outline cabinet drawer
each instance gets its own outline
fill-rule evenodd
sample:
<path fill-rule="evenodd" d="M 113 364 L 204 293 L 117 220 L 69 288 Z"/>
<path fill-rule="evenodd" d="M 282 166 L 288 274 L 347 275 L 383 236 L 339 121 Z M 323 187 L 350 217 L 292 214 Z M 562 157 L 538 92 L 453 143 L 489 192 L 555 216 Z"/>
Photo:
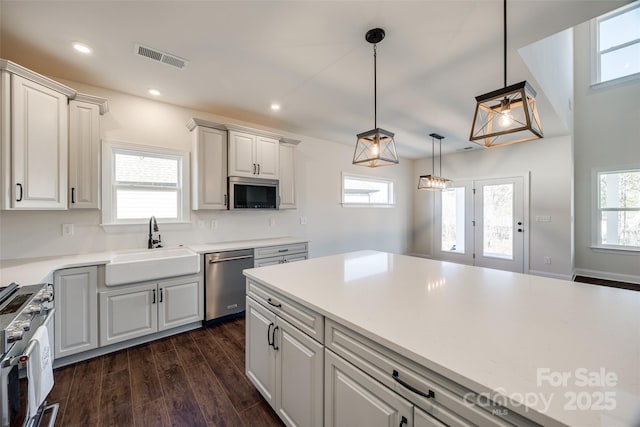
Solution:
<path fill-rule="evenodd" d="M 308 252 L 307 243 L 299 243 L 295 244 L 276 246 L 264 247 L 256 248 L 254 256 L 255 259 L 271 257 L 286 255 L 295 253 Z"/>
<path fill-rule="evenodd" d="M 484 400 L 476 393 L 434 372 L 331 320 L 327 319 L 325 323 L 325 346 L 360 368 L 380 382 L 415 404 L 429 414 L 448 425 L 465 426 L 477 425 L 506 426 L 516 425 L 531 426 L 536 424 L 491 402 Z M 428 395 L 431 391 L 434 396 L 427 398 L 420 394 Z"/>
<path fill-rule="evenodd" d="M 276 292 L 248 279 L 247 282 L 247 295 L 272 311 L 320 343 L 324 343 L 324 317 Z"/>

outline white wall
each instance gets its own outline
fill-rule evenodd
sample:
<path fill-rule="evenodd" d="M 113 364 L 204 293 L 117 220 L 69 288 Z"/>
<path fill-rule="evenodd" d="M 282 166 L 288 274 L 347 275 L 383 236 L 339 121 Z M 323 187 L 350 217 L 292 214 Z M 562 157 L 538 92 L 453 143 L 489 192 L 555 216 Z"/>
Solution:
<path fill-rule="evenodd" d="M 399 165 L 385 168 L 371 169 L 351 165 L 354 147 L 293 134 L 281 133 L 285 136 L 303 140 L 297 149 L 295 162 L 298 205 L 297 210 L 264 212 L 193 211 L 190 225 L 177 228 L 159 225 L 165 246 L 287 236 L 310 238 L 310 256 L 314 257 L 358 249 L 375 249 L 399 253 L 408 253 L 411 243 L 410 234 L 413 161 L 402 159 Z M 146 247 L 147 229 L 144 225 L 128 233 L 106 233 L 100 225 L 101 217 L 99 210 L 75 211 L 0 211 L 0 259 L 34 257 Z M 192 136 L 185 125 L 192 116 L 221 123 L 251 124 L 87 85 L 56 79 L 82 92 L 108 98 L 110 110 L 101 120 L 101 138 L 189 150 Z M 364 208 L 342 208 L 341 203 L 341 171 L 392 178 L 395 182 L 397 207 L 384 209 Z M 75 235 L 70 237 L 61 237 L 62 223 L 74 223 Z M 198 228 L 199 220 L 217 219 L 218 229 Z M 308 217 L 308 225 L 300 225 L 300 216 Z M 275 220 L 275 226 L 269 226 L 271 217 Z"/>
<path fill-rule="evenodd" d="M 593 240 L 592 223 L 595 213 L 595 207 L 592 195 L 593 187 L 591 178 L 593 169 L 627 167 L 640 168 L 640 79 L 627 82 L 590 88 L 590 32 L 589 23 L 576 26 L 574 33 L 575 67 L 575 137 L 575 239 L 576 253 L 575 260 L 576 274 L 631 282 L 640 283 L 640 254 L 631 252 L 606 252 L 589 248 Z"/>
<path fill-rule="evenodd" d="M 447 155 L 443 157 L 443 175 L 449 179 L 460 180 L 521 176 L 530 176 L 529 197 L 530 222 L 528 226 L 529 240 L 529 272 L 537 274 L 570 279 L 572 274 L 571 255 L 571 195 L 572 168 L 571 137 L 566 137 L 547 138 L 508 146 Z M 431 172 L 431 159 L 415 161 L 414 172 L 414 239 L 412 252 L 435 258 L 431 251 L 434 192 L 416 190 L 418 175 Z M 535 216 L 551 216 L 551 222 L 535 222 Z M 544 265 L 544 256 L 550 256 L 553 263 Z"/>

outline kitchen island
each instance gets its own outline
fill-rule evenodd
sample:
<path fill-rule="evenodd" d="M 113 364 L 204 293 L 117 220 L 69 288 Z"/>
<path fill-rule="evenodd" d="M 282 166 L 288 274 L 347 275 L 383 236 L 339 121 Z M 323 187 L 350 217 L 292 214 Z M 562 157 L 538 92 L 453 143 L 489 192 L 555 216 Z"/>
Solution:
<path fill-rule="evenodd" d="M 373 251 L 361 251 L 290 264 L 246 270 L 248 300 L 252 300 L 258 319 L 263 306 L 272 310 L 276 317 L 266 330 L 269 353 L 256 348 L 256 322 L 251 307 L 247 312 L 247 374 L 264 396 L 252 363 L 252 353 L 261 351 L 266 358 L 286 346 L 288 338 L 275 332 L 274 326 L 302 331 L 324 350 L 324 362 L 311 341 L 304 352 L 324 364 L 323 414 L 313 415 L 325 425 L 341 425 L 340 400 L 347 399 L 355 411 L 362 402 L 348 393 L 360 390 L 370 402 L 388 395 L 412 406 L 405 410 L 391 404 L 384 411 L 396 425 L 441 425 L 468 421 L 472 424 L 493 425 L 522 424 L 596 426 L 628 426 L 638 422 L 640 415 L 640 292 L 636 292 Z M 303 373 L 287 373 L 301 384 L 313 384 L 317 377 L 306 382 Z M 282 362 L 276 375 L 303 365 Z M 289 415 L 277 405 L 276 411 L 287 424 Z M 381 392 L 368 393 L 367 384 L 383 388 Z M 368 414 L 362 413 L 351 419 L 369 420 Z M 394 363 L 401 367 L 382 372 Z M 425 412 L 434 417 L 425 422 Z M 281 351 L 281 359 L 292 352 Z M 277 396 L 287 394 L 278 388 Z"/>

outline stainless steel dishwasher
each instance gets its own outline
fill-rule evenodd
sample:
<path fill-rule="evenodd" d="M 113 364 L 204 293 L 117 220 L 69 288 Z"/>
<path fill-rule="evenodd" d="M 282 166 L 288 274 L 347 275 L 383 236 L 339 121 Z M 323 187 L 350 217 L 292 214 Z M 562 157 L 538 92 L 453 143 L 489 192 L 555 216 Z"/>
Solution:
<path fill-rule="evenodd" d="M 245 277 L 242 273 L 243 269 L 254 268 L 254 249 L 240 250 L 221 252 L 207 254 L 205 258 L 205 322 L 245 311 Z"/>

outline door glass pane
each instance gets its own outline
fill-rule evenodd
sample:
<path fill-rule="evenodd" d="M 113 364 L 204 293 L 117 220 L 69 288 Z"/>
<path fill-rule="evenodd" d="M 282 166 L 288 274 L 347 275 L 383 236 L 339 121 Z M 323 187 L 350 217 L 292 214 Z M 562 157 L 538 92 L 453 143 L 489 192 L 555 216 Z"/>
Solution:
<path fill-rule="evenodd" d="M 441 215 L 442 221 L 441 250 L 449 252 L 464 253 L 465 249 L 465 188 L 463 187 L 445 189 L 441 191 L 442 203 L 442 210 Z"/>
<path fill-rule="evenodd" d="M 513 259 L 513 250 L 514 198 L 514 191 L 513 184 L 501 184 L 499 185 L 487 185 L 483 186 L 483 256 L 507 259 Z"/>

